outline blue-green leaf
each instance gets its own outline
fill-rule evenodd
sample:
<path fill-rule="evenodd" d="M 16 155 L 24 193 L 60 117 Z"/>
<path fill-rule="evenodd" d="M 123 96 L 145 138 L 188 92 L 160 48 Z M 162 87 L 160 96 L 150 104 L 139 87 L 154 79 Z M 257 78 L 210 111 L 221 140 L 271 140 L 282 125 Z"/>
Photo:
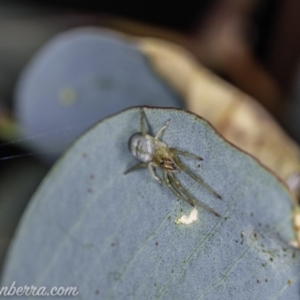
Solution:
<path fill-rule="evenodd" d="M 27 285 L 46 286 L 49 290 L 54 286 L 76 286 L 80 294 L 75 299 L 146 299 L 299 299 L 299 252 L 287 244 L 293 237 L 291 217 L 292 204 L 288 193 L 282 184 L 267 170 L 251 157 L 245 154 L 223 140 L 208 123 L 192 114 L 176 109 L 145 109 L 149 133 L 155 133 L 169 118 L 171 122 L 161 138 L 170 146 L 199 155 L 204 159 L 200 167 L 194 160 L 186 158 L 181 159 L 191 170 L 222 195 L 222 200 L 218 199 L 183 173 L 178 176 L 182 184 L 199 200 L 219 212 L 220 218 L 199 208 L 199 220 L 189 225 L 174 223 L 183 214 L 189 214 L 192 208 L 189 204 L 176 198 L 165 185 L 161 187 L 150 175 L 146 168 L 124 175 L 124 171 L 137 162 L 128 150 L 128 140 L 132 134 L 140 131 L 140 108 L 133 108 L 102 121 L 80 137 L 54 167 L 36 193 L 21 223 L 7 261 L 2 284 L 8 286 L 15 280 L 19 286 Z"/>
<path fill-rule="evenodd" d="M 61 34 L 50 40 L 32 59 L 28 64 L 21 75 L 16 90 L 16 113 L 19 124 L 25 137 L 39 137 L 28 141 L 29 145 L 32 149 L 43 153 L 46 158 L 55 158 L 64 151 L 69 144 L 83 132 L 96 122 L 112 114 L 129 107 L 139 105 L 145 105 L 169 107 L 182 107 L 178 98 L 175 94 L 153 71 L 145 56 L 138 50 L 135 44 L 115 34 L 93 28 L 82 28 Z"/>

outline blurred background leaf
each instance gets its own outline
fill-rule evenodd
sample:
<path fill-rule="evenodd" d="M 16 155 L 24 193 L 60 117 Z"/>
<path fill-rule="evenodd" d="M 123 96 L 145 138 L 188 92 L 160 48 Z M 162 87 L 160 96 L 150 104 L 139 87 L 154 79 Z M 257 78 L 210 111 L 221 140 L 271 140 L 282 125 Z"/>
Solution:
<path fill-rule="evenodd" d="M 76 137 L 94 123 L 124 108 L 141 104 L 153 106 L 180 107 L 181 103 L 177 97 L 152 71 L 145 58 L 138 50 L 135 45 L 127 41 L 113 32 L 108 33 L 94 28 L 88 29 L 79 29 L 63 34 L 46 44 L 43 48 L 34 58 L 22 74 L 16 89 L 16 114 L 24 137 L 38 136 L 38 139 L 29 139 L 30 148 L 43 152 L 45 156 L 57 158 Z M 66 129 L 63 133 L 61 129 Z"/>

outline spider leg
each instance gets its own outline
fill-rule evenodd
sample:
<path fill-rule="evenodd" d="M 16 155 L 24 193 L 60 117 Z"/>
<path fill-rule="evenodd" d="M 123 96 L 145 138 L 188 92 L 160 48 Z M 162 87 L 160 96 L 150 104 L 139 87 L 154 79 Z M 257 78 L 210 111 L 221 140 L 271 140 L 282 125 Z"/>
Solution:
<path fill-rule="evenodd" d="M 202 161 L 203 159 L 202 157 L 194 155 L 194 154 L 184 151 L 181 151 L 174 148 L 170 148 L 171 151 L 176 154 L 189 157 L 192 158 Z"/>
<path fill-rule="evenodd" d="M 155 137 L 156 140 L 159 138 L 162 133 L 168 126 L 170 122 L 170 120 L 167 120 L 165 124 L 158 132 Z"/>
<path fill-rule="evenodd" d="M 187 197 L 187 200 L 185 200 L 193 206 L 198 206 L 212 213 L 216 216 L 220 217 L 220 214 L 218 213 L 208 206 L 195 200 L 188 192 L 186 189 L 184 189 L 176 178 L 172 173 L 169 173 L 169 181 L 176 186 L 176 187 L 183 195 Z"/>
<path fill-rule="evenodd" d="M 167 171 L 164 171 L 164 180 L 168 188 L 173 192 L 175 196 L 189 203 L 193 206 L 195 205 L 191 202 L 188 201 L 190 200 L 181 195 L 179 191 L 172 185 L 168 176 L 168 175 Z"/>
<path fill-rule="evenodd" d="M 146 131 L 144 119 L 145 119 L 145 113 L 143 109 L 141 109 L 140 125 L 142 134 L 144 135 L 142 136 L 146 136 Z"/>
<path fill-rule="evenodd" d="M 129 169 L 124 172 L 124 174 L 126 174 L 135 170 L 142 168 L 147 167 L 147 163 L 139 163 L 135 165 L 134 166 L 129 168 Z"/>
<path fill-rule="evenodd" d="M 160 178 L 156 176 L 153 168 L 157 166 L 152 162 L 151 162 L 149 163 L 148 164 L 148 169 L 152 177 L 159 182 L 160 185 L 162 185 L 162 182 Z"/>
<path fill-rule="evenodd" d="M 210 186 L 203 182 L 203 180 L 199 177 L 198 177 L 185 167 L 180 161 L 177 157 L 173 157 L 174 160 L 178 167 L 192 178 L 197 182 L 202 185 L 213 194 L 217 197 L 217 198 L 222 199 L 222 197 L 210 187 Z"/>

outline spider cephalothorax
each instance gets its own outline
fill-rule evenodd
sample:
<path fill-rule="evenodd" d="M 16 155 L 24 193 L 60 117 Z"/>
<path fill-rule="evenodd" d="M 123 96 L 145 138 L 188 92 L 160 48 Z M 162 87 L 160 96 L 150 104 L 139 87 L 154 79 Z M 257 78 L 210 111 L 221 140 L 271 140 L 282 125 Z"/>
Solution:
<path fill-rule="evenodd" d="M 141 133 L 137 133 L 132 136 L 129 141 L 129 147 L 133 156 L 141 162 L 126 171 L 125 174 L 140 168 L 147 167 L 152 177 L 162 185 L 162 180 L 154 173 L 154 168 L 159 167 L 164 171 L 164 178 L 163 180 L 169 189 L 178 197 L 186 201 L 193 206 L 197 205 L 209 211 L 217 216 L 221 216 L 219 214 L 209 207 L 197 201 L 190 195 L 186 189 L 184 189 L 175 176 L 176 171 L 177 172 L 183 171 L 200 184 L 206 188 L 217 197 L 221 199 L 221 196 L 183 165 L 177 155 L 181 155 L 193 158 L 198 160 L 202 160 L 202 158 L 193 154 L 183 151 L 178 150 L 174 148 L 170 148 L 163 142 L 159 138 L 163 131 L 168 127 L 170 120 L 168 120 L 164 126 L 159 130 L 155 137 L 152 136 L 146 133 L 144 122 L 145 114 L 142 109 L 140 123 L 141 129 Z"/>
<path fill-rule="evenodd" d="M 172 172 L 177 172 L 180 170 L 179 169 L 174 160 L 173 157 L 174 154 L 168 149 L 170 148 L 157 148 L 155 152 L 153 158 L 153 162 L 158 166 L 165 170 Z"/>

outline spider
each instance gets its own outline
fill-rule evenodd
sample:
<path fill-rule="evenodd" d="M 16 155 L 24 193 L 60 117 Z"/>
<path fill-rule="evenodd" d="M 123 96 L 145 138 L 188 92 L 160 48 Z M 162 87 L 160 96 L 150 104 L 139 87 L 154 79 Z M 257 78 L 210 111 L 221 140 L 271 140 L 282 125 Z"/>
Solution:
<path fill-rule="evenodd" d="M 211 208 L 195 200 L 181 184 L 176 178 L 175 173 L 182 171 L 187 174 L 198 183 L 202 185 L 214 195 L 221 200 L 221 196 L 183 165 L 178 156 L 181 155 L 202 161 L 202 158 L 188 152 L 178 150 L 174 148 L 169 148 L 166 143 L 162 142 L 159 138 L 164 130 L 168 127 L 170 120 L 167 121 L 164 126 L 160 128 L 160 129 L 154 137 L 146 133 L 144 121 L 145 117 L 145 113 L 142 109 L 140 120 L 141 132 L 132 135 L 129 141 L 129 148 L 133 156 L 140 162 L 123 173 L 126 174 L 132 171 L 142 168 L 147 167 L 152 177 L 162 186 L 162 180 L 154 173 L 154 168 L 161 168 L 164 174 L 163 181 L 170 190 L 179 198 L 187 202 L 192 206 L 198 206 L 212 213 L 216 216 L 221 217 L 218 213 Z"/>

